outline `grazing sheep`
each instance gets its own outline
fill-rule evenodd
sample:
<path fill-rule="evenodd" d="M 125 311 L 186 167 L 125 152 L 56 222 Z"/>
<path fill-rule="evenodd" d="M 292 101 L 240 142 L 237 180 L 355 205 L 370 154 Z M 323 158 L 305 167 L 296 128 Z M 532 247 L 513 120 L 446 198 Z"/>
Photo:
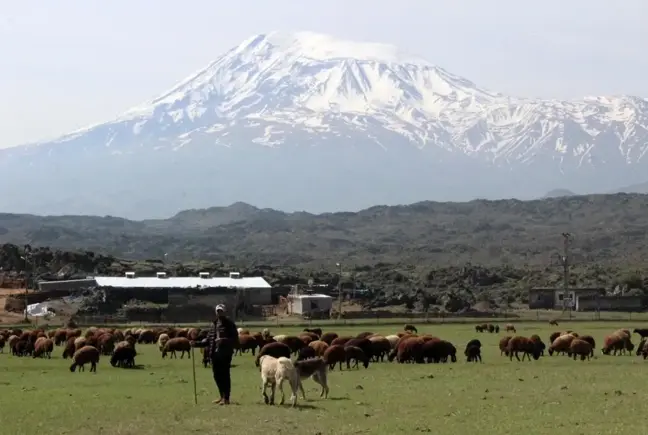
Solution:
<path fill-rule="evenodd" d="M 555 353 L 559 354 L 562 353 L 571 356 L 570 351 L 570 346 L 572 341 L 576 338 L 571 334 L 564 334 L 556 338 L 549 347 L 548 353 L 551 357 Z"/>
<path fill-rule="evenodd" d="M 424 363 L 422 351 L 425 343 L 420 337 L 407 337 L 399 342 L 397 348 L 392 351 L 388 357 L 388 361 L 393 361 L 395 357 L 398 363 L 406 363 L 411 362 L 420 363 Z M 433 343 L 433 341 L 429 341 L 428 343 Z"/>
<path fill-rule="evenodd" d="M 162 352 L 163 351 L 166 344 L 170 339 L 169 335 L 167 333 L 163 333 L 159 335 L 157 342 L 158 347 L 160 352 Z"/>
<path fill-rule="evenodd" d="M 5 344 L 5 340 L 4 336 L 0 336 L 0 353 L 3 353 L 4 351 Z"/>
<path fill-rule="evenodd" d="M 78 366 L 80 371 L 84 371 L 85 364 L 90 363 L 91 365 L 90 372 L 96 372 L 97 364 L 99 362 L 100 354 L 99 350 L 92 346 L 85 346 L 75 352 L 73 356 L 73 362 L 69 369 L 73 373 Z"/>
<path fill-rule="evenodd" d="M 644 360 L 648 357 L 648 338 L 642 338 L 637 348 L 636 354 L 637 356 L 642 355 Z"/>
<path fill-rule="evenodd" d="M 404 327 L 404 331 L 407 332 L 415 333 L 416 334 L 418 333 L 417 329 L 414 325 L 408 324 L 407 323 Z"/>
<path fill-rule="evenodd" d="M 553 332 L 549 337 L 549 343 L 552 344 L 555 340 L 557 338 L 562 335 L 562 332 L 560 332 L 556 331 L 558 332 Z"/>
<path fill-rule="evenodd" d="M 499 333 L 500 329 L 499 325 L 495 325 L 494 333 L 495 331 L 495 333 Z"/>
<path fill-rule="evenodd" d="M 87 338 L 85 337 L 76 337 L 74 341 L 75 351 L 87 345 Z"/>
<path fill-rule="evenodd" d="M 466 348 L 464 353 L 467 358 L 467 362 L 482 362 L 481 352 L 481 348 L 478 346 L 473 345 L 466 347 Z"/>
<path fill-rule="evenodd" d="M 51 354 L 54 348 L 54 340 L 47 338 L 39 338 L 36 343 L 34 347 L 33 358 L 42 357 L 46 357 L 51 360 Z"/>
<path fill-rule="evenodd" d="M 330 370 L 334 370 L 335 364 L 339 364 L 339 370 L 342 370 L 342 363 L 346 361 L 346 353 L 344 347 L 341 345 L 331 345 L 325 350 L 323 357 L 324 361 L 329 365 Z"/>
<path fill-rule="evenodd" d="M 544 350 L 546 349 L 546 345 L 545 344 L 538 335 L 535 334 L 530 337 L 530 340 L 534 342 L 538 348 L 541 356 L 544 356 Z"/>
<path fill-rule="evenodd" d="M 586 359 L 590 360 L 590 358 L 593 353 L 592 347 L 590 343 L 580 338 L 574 338 L 570 345 L 570 352 L 573 356 L 575 361 L 579 355 L 582 361 Z"/>
<path fill-rule="evenodd" d="M 62 356 L 64 359 L 71 358 L 73 357 L 74 353 L 77 349 L 76 350 L 75 342 L 76 338 L 74 337 L 70 337 L 66 342 Z"/>
<path fill-rule="evenodd" d="M 170 358 L 177 358 L 176 352 L 180 350 L 181 354 L 180 359 L 182 359 L 186 351 L 189 359 L 191 358 L 191 343 L 188 338 L 184 337 L 177 337 L 169 340 L 165 345 L 162 352 L 162 358 L 165 358 L 170 352 Z"/>
<path fill-rule="evenodd" d="M 594 355 L 594 350 L 596 346 L 596 345 L 595 341 L 593 337 L 589 335 L 584 335 L 579 337 L 577 337 L 589 343 L 591 347 L 591 352 L 590 357 L 593 357 Z"/>
<path fill-rule="evenodd" d="M 532 356 L 534 360 L 538 360 L 540 357 L 540 352 L 539 348 L 535 342 L 528 338 L 520 336 L 515 336 L 509 340 L 507 348 L 508 354 L 511 361 L 512 361 L 514 355 L 518 361 L 521 361 L 519 357 L 519 352 L 523 353 L 522 361 L 526 357 L 530 362 Z"/>
<path fill-rule="evenodd" d="M 325 342 L 329 345 L 331 345 L 334 340 L 338 338 L 338 334 L 337 334 L 333 332 L 327 332 L 320 336 L 320 340 Z"/>
<path fill-rule="evenodd" d="M 98 339 L 98 348 L 102 354 L 107 356 L 111 355 L 114 349 L 115 343 L 115 339 L 112 334 L 107 332 L 102 334 Z"/>
<path fill-rule="evenodd" d="M 428 363 L 434 363 L 447 362 L 450 356 L 452 363 L 457 361 L 455 345 L 445 340 L 436 339 L 424 343 L 421 349 L 422 358 Z"/>
<path fill-rule="evenodd" d="M 290 358 L 292 352 L 290 348 L 286 344 L 279 342 L 272 342 L 274 343 L 269 343 L 263 346 L 255 360 L 255 364 L 258 368 L 260 363 L 260 358 L 265 355 L 269 355 L 275 358 L 284 357 Z"/>
<path fill-rule="evenodd" d="M 329 389 L 327 379 L 327 371 L 328 367 L 326 361 L 320 357 L 319 357 L 297 361 L 294 364 L 301 380 L 311 378 L 322 387 L 320 397 L 328 398 Z M 300 383 L 300 388 L 304 400 L 306 400 L 305 393 L 301 381 Z"/>
<path fill-rule="evenodd" d="M 154 331 L 149 329 L 145 329 L 145 330 L 140 331 L 137 342 L 143 344 L 151 344 L 155 343 L 157 339 L 156 335 Z M 188 330 L 186 330 L 184 334 L 185 338 L 187 336 L 188 332 Z"/>
<path fill-rule="evenodd" d="M 385 337 L 389 342 L 392 350 L 393 349 L 396 348 L 397 345 L 400 339 L 401 338 L 397 335 L 389 335 Z"/>
<path fill-rule="evenodd" d="M 135 365 L 135 360 L 136 352 L 133 346 L 127 341 L 121 341 L 116 345 L 113 353 L 110 360 L 110 364 L 114 367 L 129 368 L 133 368 Z"/>
<path fill-rule="evenodd" d="M 304 332 L 300 333 L 299 338 L 306 344 L 311 343 L 309 342 L 314 341 L 319 340 L 319 336 L 317 334 L 310 332 Z"/>
<path fill-rule="evenodd" d="M 359 368 L 357 363 L 361 362 L 365 368 L 368 368 L 370 359 L 368 355 L 360 347 L 354 346 L 346 346 L 344 347 L 347 369 L 351 369 L 351 361 L 354 361 L 356 363 L 352 367 Z"/>
<path fill-rule="evenodd" d="M 633 333 L 639 334 L 641 338 L 645 338 L 648 337 L 648 329 L 639 328 L 635 328 L 633 331 Z"/>
<path fill-rule="evenodd" d="M 513 336 L 506 336 L 501 339 L 500 339 L 499 343 L 500 355 L 503 355 L 508 356 L 508 344 L 512 337 Z"/>
<path fill-rule="evenodd" d="M 481 333 L 485 331 L 484 326 L 486 325 L 477 324 L 479 325 L 475 325 L 475 331 L 479 333 Z"/>
<path fill-rule="evenodd" d="M 309 343 L 309 347 L 314 349 L 315 351 L 316 356 L 321 357 L 325 354 L 324 353 L 329 346 L 326 342 L 319 340 L 316 341 L 311 341 L 313 342 Z"/>
<path fill-rule="evenodd" d="M 372 342 L 367 338 L 356 338 L 346 342 L 344 347 L 353 346 L 361 348 L 370 360 L 373 356 L 372 349 Z"/>
<path fill-rule="evenodd" d="M 384 357 L 389 355 L 391 351 L 392 347 L 390 342 L 384 337 L 380 336 L 374 336 L 369 338 L 371 346 L 371 354 L 375 362 L 384 361 Z"/>
<path fill-rule="evenodd" d="M 509 323 L 505 325 L 505 332 L 511 332 L 516 333 L 516 329 L 514 325 Z"/>
<path fill-rule="evenodd" d="M 605 337 L 604 344 L 602 348 L 602 352 L 604 355 L 608 355 L 612 352 L 613 355 L 617 355 L 618 351 L 620 355 L 624 355 L 626 351 L 630 352 L 634 349 L 634 345 L 629 338 L 630 334 L 625 332 L 628 330 L 619 330 Z"/>
<path fill-rule="evenodd" d="M 290 398 L 292 407 L 296 406 L 297 398 L 297 394 L 300 388 L 301 379 L 295 367 L 290 359 L 285 357 L 275 358 L 269 355 L 263 355 L 259 360 L 261 369 L 262 385 L 262 395 L 266 404 L 274 405 L 276 387 L 278 386 L 281 393 L 280 405 L 285 402 L 285 396 L 283 388 L 283 381 L 288 380 L 292 393 Z M 271 395 L 269 398 L 266 392 L 268 386 L 271 386 Z"/>
<path fill-rule="evenodd" d="M 322 329 L 320 328 L 314 328 L 312 329 L 306 328 L 302 331 L 312 333 L 317 335 L 318 339 L 321 337 L 322 337 Z"/>
<path fill-rule="evenodd" d="M 33 352 L 34 347 L 32 343 L 28 340 L 24 340 L 18 339 L 20 340 L 15 341 L 12 347 L 12 355 L 20 357 L 31 355 Z"/>
<path fill-rule="evenodd" d="M 549 325 L 558 326 L 560 325 L 558 323 L 557 320 L 553 319 L 549 321 Z"/>

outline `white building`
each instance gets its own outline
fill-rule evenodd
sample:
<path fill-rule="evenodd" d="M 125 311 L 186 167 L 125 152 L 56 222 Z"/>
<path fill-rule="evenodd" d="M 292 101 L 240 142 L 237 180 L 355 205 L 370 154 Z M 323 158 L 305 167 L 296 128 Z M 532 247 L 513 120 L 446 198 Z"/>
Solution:
<path fill-rule="evenodd" d="M 256 305 L 262 305 L 271 304 L 271 286 L 263 277 L 241 277 L 239 272 L 230 272 L 228 277 L 212 277 L 208 272 L 202 272 L 196 277 L 168 277 L 165 272 L 158 272 L 155 277 L 139 277 L 133 272 L 126 272 L 124 276 L 97 276 L 93 277 L 97 287 L 128 288 L 140 288 L 163 289 L 218 288 L 242 289 L 247 293 L 246 298 L 249 303 Z"/>
<path fill-rule="evenodd" d="M 290 294 L 287 296 L 288 302 L 288 308 L 290 313 L 295 314 L 309 314 L 313 312 L 328 312 L 332 309 L 333 299 L 331 296 L 320 294 Z"/>

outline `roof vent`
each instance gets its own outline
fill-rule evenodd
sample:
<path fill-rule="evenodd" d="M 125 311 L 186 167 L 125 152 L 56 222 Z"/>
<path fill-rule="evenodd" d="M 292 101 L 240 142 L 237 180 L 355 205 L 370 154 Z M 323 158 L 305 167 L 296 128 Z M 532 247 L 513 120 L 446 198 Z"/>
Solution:
<path fill-rule="evenodd" d="M 208 272 L 199 272 L 199 277 L 203 279 L 207 279 L 210 278 L 210 273 Z"/>
<path fill-rule="evenodd" d="M 166 272 L 157 272 L 156 274 L 157 278 L 163 279 L 168 277 L 167 276 Z"/>
<path fill-rule="evenodd" d="M 240 279 L 241 277 L 239 272 L 230 272 L 229 274 L 229 278 L 232 279 Z"/>
<path fill-rule="evenodd" d="M 130 271 L 125 273 L 125 277 L 130 279 L 135 278 L 135 272 Z"/>

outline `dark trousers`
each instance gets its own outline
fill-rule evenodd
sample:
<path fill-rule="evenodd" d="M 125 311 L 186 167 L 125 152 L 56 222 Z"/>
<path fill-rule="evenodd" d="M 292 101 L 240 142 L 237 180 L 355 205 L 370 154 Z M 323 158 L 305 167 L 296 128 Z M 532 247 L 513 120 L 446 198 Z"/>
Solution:
<path fill-rule="evenodd" d="M 214 379 L 219 391 L 221 398 L 229 400 L 231 389 L 231 384 L 230 367 L 233 355 L 232 351 L 223 349 L 215 352 L 212 356 L 212 370 Z"/>

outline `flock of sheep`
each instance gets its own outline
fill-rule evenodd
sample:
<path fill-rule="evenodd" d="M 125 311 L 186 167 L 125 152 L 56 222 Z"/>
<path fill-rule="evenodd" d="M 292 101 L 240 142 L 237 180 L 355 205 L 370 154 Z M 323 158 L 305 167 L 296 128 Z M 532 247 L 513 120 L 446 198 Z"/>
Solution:
<path fill-rule="evenodd" d="M 328 371 L 336 369 L 367 367 L 372 363 L 395 360 L 399 363 L 443 363 L 457 361 L 457 349 L 451 342 L 428 334 L 419 334 L 414 325 L 405 325 L 403 332 L 387 335 L 365 332 L 352 336 L 341 336 L 334 332 L 323 332 L 320 328 L 306 329 L 295 335 L 272 335 L 268 329 L 254 333 L 239 327 L 239 342 L 235 354 L 251 353 L 255 357 L 255 363 L 261 373 L 264 403 L 274 404 L 275 390 L 279 387 L 281 395 L 280 404 L 284 402 L 283 383 L 287 381 L 291 389 L 291 405 L 295 405 L 299 391 L 305 400 L 302 380 L 310 378 L 322 387 L 320 397 L 328 397 Z M 89 363 L 91 372 L 95 372 L 101 355 L 108 356 L 113 367 L 130 368 L 135 366 L 136 349 L 139 344 L 157 344 L 162 358 L 191 357 L 194 343 L 205 338 L 209 330 L 197 328 L 175 328 L 171 327 L 118 329 L 89 327 L 84 331 L 78 328 L 40 329 L 25 330 L 19 329 L 0 330 L 0 353 L 7 346 L 16 357 L 50 358 L 56 346 L 63 347 L 62 358 L 71 358 L 70 371 L 82 370 Z M 500 354 L 516 360 L 538 360 L 547 350 L 548 356 L 562 354 L 585 361 L 593 357 L 596 344 L 593 337 L 568 330 L 551 334 L 548 348 L 539 336 L 505 335 L 499 342 Z M 648 329 L 619 329 L 605 337 L 602 349 L 604 355 L 630 354 L 635 348 L 630 336 L 635 333 L 642 337 L 635 354 L 648 358 Z M 465 345 L 464 354 L 467 362 L 482 362 L 480 339 L 472 339 Z M 500 329 L 498 325 L 482 324 L 475 327 L 477 333 L 497 333 Z M 200 348 L 203 367 L 210 366 L 209 356 Z M 512 323 L 503 327 L 505 332 L 518 333 Z M 267 394 L 267 387 L 271 387 L 271 395 Z"/>

